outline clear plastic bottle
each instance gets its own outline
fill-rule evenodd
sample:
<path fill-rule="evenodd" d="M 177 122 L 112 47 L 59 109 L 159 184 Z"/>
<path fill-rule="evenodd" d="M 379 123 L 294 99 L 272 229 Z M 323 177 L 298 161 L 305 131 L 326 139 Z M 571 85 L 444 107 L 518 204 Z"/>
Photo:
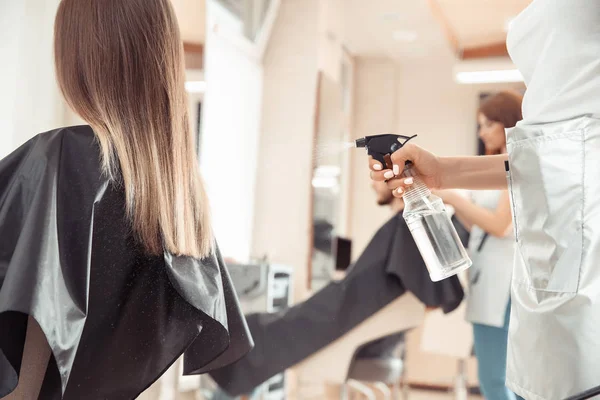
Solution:
<path fill-rule="evenodd" d="M 472 263 L 465 250 L 445 208 L 443 201 L 432 193 L 416 174 L 409 162 L 401 176 L 405 177 L 412 177 L 414 181 L 413 185 L 407 189 L 403 197 L 405 204 L 403 215 L 429 272 L 432 281 L 439 281 L 454 275 L 470 267 Z"/>

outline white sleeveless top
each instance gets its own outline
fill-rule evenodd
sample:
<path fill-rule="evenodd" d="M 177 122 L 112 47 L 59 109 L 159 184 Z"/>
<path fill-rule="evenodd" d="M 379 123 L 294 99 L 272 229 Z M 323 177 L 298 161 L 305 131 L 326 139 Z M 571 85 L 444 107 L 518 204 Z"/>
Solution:
<path fill-rule="evenodd" d="M 585 115 L 599 117 L 600 111 L 600 0 L 534 0 L 513 22 L 507 40 L 507 45 L 511 58 L 523 75 L 527 88 L 523 103 L 523 120 L 520 124 L 528 125 L 568 120 Z"/>
<path fill-rule="evenodd" d="M 479 248 L 485 233 L 479 226 L 472 226 L 468 249 L 473 265 L 468 271 L 469 283 L 466 317 L 469 322 L 499 327 L 504 327 L 507 305 L 510 298 L 510 291 L 514 254 L 514 237 L 513 233 L 500 239 L 489 234 L 480 251 Z M 502 191 L 474 191 L 471 196 L 474 203 L 480 206 L 493 210 L 497 208 Z"/>

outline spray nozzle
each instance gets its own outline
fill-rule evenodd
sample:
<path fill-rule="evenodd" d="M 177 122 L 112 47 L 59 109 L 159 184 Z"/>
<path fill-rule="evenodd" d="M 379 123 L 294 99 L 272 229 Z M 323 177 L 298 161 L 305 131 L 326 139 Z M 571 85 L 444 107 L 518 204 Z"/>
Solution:
<path fill-rule="evenodd" d="M 374 135 L 356 139 L 355 144 L 357 148 L 366 148 L 368 154 L 381 163 L 385 167 L 389 169 L 392 168 L 390 155 L 402 147 L 409 141 L 418 135 L 408 136 L 389 134 L 382 134 L 380 135 Z M 405 163 L 409 164 L 410 160 Z"/>

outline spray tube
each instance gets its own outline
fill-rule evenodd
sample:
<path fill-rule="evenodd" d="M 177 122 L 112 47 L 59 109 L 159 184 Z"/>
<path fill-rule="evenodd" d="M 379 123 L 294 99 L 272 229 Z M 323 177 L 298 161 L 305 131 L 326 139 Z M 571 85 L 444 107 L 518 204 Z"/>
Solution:
<path fill-rule="evenodd" d="M 405 178 L 413 177 L 413 185 L 405 190 L 403 197 L 405 204 L 403 215 L 429 272 L 432 281 L 439 281 L 454 275 L 470 267 L 472 263 L 467 254 L 441 199 L 433 194 L 422 181 L 415 172 L 411 161 L 406 161 L 401 177 Z M 366 148 L 368 154 L 378 161 L 387 169 L 392 169 L 391 154 L 399 149 L 416 136 L 409 137 L 400 135 L 386 134 L 382 135 L 369 136 L 356 140 L 355 147 Z"/>

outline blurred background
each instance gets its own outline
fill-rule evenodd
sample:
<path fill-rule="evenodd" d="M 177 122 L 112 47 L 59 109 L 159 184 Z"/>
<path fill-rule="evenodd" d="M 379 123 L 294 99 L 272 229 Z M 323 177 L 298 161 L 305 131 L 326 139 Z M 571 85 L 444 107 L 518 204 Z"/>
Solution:
<path fill-rule="evenodd" d="M 210 197 L 215 231 L 225 257 L 234 265 L 276 264 L 289 272 L 285 295 L 290 305 L 303 300 L 332 281 L 345 258 L 355 260 L 377 229 L 391 216 L 391 210 L 377 206 L 370 184 L 366 154 L 356 149 L 344 150 L 347 142 L 372 133 L 419 134 L 415 142 L 441 155 L 464 155 L 480 153 L 476 115 L 481 96 L 502 89 L 525 90 L 522 80 L 507 56 L 505 38 L 512 19 L 531 1 L 527 0 L 172 0 L 180 22 L 186 57 L 187 85 L 194 132 L 197 136 L 199 159 Z M 63 102 L 55 82 L 52 51 L 52 27 L 58 0 L 0 0 L 0 159 L 35 134 L 58 127 L 83 123 Z M 427 317 L 408 334 L 403 383 L 415 390 L 429 390 L 422 398 L 435 398 L 445 392 L 454 393 L 445 398 L 456 396 L 457 380 L 465 379 L 464 387 L 475 392 L 478 385 L 474 358 L 426 345 L 432 343 L 468 341 L 469 328 L 459 310 L 436 321 L 447 328 L 426 332 Z M 286 398 L 308 398 L 306 386 L 322 384 L 310 371 L 300 368 L 289 371 Z M 179 381 L 177 392 L 196 391 L 197 382 Z"/>

